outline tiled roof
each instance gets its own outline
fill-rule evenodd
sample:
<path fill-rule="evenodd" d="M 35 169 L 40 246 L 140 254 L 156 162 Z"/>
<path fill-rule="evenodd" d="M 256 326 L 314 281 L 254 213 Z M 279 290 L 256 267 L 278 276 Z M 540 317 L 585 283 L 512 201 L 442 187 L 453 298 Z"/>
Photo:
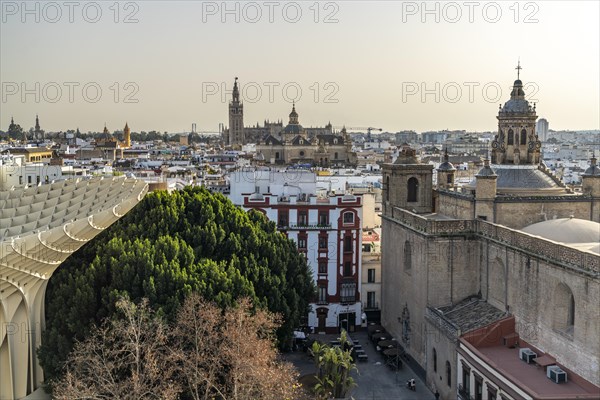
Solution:
<path fill-rule="evenodd" d="M 470 331 L 490 324 L 502 318 L 506 317 L 507 313 L 498 309 L 477 297 L 470 297 L 453 305 L 438 308 L 445 318 L 460 328 L 461 332 L 465 333 Z"/>

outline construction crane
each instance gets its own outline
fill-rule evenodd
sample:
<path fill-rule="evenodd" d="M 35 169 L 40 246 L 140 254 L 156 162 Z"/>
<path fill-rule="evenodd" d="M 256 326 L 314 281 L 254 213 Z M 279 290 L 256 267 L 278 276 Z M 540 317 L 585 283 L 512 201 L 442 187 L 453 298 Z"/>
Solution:
<path fill-rule="evenodd" d="M 377 131 L 381 132 L 382 130 L 381 128 L 367 127 L 349 127 L 341 126 L 343 127 L 336 126 L 332 128 L 339 129 L 345 128 L 348 131 L 367 131 L 367 137 L 369 142 L 371 139 L 371 131 Z"/>

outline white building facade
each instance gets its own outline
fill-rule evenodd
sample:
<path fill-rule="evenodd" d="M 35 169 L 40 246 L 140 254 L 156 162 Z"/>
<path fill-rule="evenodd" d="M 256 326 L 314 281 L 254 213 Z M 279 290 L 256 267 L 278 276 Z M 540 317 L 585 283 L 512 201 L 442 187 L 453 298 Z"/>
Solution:
<path fill-rule="evenodd" d="M 247 171 L 239 171 L 230 176 L 232 202 L 248 210 L 255 209 L 263 213 L 272 221 L 276 222 L 279 230 L 296 242 L 298 249 L 306 258 L 317 287 L 317 297 L 311 300 L 311 310 L 308 316 L 308 325 L 316 332 L 337 333 L 341 328 L 353 331 L 362 324 L 361 289 L 362 243 L 362 196 L 326 193 L 322 191 L 317 195 L 315 174 L 307 171 L 294 173 L 267 171 L 257 171 L 253 174 Z"/>

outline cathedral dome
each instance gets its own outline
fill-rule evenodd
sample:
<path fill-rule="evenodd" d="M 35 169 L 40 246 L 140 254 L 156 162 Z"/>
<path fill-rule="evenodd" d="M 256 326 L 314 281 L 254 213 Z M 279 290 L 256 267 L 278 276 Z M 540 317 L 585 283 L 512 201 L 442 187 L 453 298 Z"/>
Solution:
<path fill-rule="evenodd" d="M 455 171 L 456 169 L 453 164 L 449 162 L 449 156 L 446 148 L 444 152 L 444 156 L 443 161 L 437 169 L 437 170 L 442 172 Z"/>
<path fill-rule="evenodd" d="M 456 169 L 453 165 L 453 164 L 447 161 L 446 161 L 441 164 L 440 165 L 437 170 L 440 171 L 455 171 Z"/>
<path fill-rule="evenodd" d="M 600 243 L 600 223 L 592 221 L 575 218 L 561 218 L 559 219 L 554 219 L 541 222 L 530 225 L 522 229 L 521 231 L 534 235 L 565 244 L 576 247 L 588 250 L 598 250 Z"/>
<path fill-rule="evenodd" d="M 597 165 L 597 160 L 595 156 L 594 155 L 591 159 L 591 164 L 589 168 L 587 168 L 583 174 L 585 176 L 600 176 L 600 169 Z"/>
<path fill-rule="evenodd" d="M 583 175 L 590 176 L 600 176 L 600 169 L 597 165 L 593 165 L 586 169 L 586 170 Z"/>

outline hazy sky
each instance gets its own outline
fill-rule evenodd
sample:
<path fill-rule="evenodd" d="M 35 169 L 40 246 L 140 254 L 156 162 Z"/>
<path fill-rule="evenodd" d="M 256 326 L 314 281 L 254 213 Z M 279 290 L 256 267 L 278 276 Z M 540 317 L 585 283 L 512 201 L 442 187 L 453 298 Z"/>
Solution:
<path fill-rule="evenodd" d="M 600 129 L 600 9 L 598 1 L 474 2 L 325 1 L 265 2 L 136 1 L 132 2 L 26 2 L 1 0 L 0 75 L 2 86 L 0 129 L 7 130 L 11 116 L 26 129 L 33 126 L 38 112 L 43 129 L 51 131 L 79 128 L 83 131 L 122 128 L 127 120 L 132 130 L 189 131 L 195 121 L 199 130 L 217 131 L 219 123 L 227 123 L 227 104 L 234 77 L 239 77 L 244 101 L 246 126 L 266 119 L 287 121 L 293 98 L 303 126 L 323 126 L 330 120 L 334 126 L 379 127 L 389 131 L 454 129 L 495 130 L 498 105 L 508 100 L 519 56 L 523 67 L 521 75 L 528 97 L 537 102 L 538 116 L 548 118 L 551 129 Z"/>

